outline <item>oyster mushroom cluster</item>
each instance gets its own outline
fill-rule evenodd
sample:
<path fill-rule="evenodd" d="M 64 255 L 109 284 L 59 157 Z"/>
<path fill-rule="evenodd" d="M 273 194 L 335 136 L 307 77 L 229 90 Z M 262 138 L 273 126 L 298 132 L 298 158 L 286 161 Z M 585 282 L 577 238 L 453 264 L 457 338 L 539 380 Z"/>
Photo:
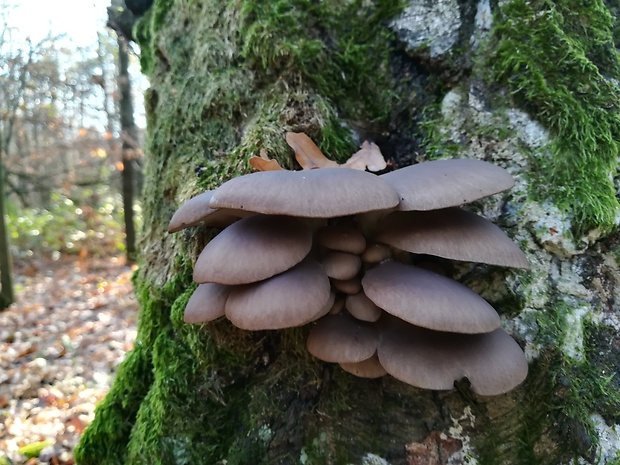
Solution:
<path fill-rule="evenodd" d="M 504 169 L 479 160 L 457 159 L 422 163 L 377 176 L 366 171 L 339 166 L 291 171 L 273 168 L 232 179 L 215 190 L 198 195 L 181 206 L 170 222 L 170 232 L 201 223 L 225 228 L 205 246 L 194 267 L 194 279 L 199 285 L 186 306 L 184 317 L 187 323 L 204 323 L 223 316 L 243 330 L 273 330 L 311 324 L 307 344 L 310 353 L 321 360 L 335 363 L 356 376 L 374 378 L 387 374 L 416 387 L 437 390 L 453 389 L 455 381 L 467 376 L 475 393 L 492 396 L 510 391 L 525 379 L 528 365 L 520 346 L 500 328 L 500 318 L 494 309 L 472 290 L 422 263 L 412 266 L 411 257 L 430 256 L 516 268 L 528 268 L 524 254 L 499 228 L 487 220 L 458 206 L 512 188 L 514 181 Z M 308 144 L 306 135 L 286 135 L 300 161 L 299 149 L 289 138 Z"/>

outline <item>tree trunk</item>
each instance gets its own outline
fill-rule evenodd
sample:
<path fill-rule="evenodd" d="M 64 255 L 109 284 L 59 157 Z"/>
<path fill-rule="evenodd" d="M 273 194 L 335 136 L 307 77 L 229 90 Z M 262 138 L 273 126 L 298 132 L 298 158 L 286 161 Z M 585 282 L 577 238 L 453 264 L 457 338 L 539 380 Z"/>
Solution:
<path fill-rule="evenodd" d="M 131 86 L 128 68 L 129 64 L 129 59 L 124 39 L 118 36 L 118 54 L 119 58 L 118 75 L 118 85 L 120 93 L 119 105 L 121 128 L 121 145 L 123 165 L 122 178 L 122 186 L 124 213 L 126 253 L 127 261 L 133 263 L 136 259 L 136 239 L 134 215 L 134 208 L 135 164 L 135 156 L 137 145 L 136 130 L 134 120 L 134 109 L 131 94 Z"/>
<path fill-rule="evenodd" d="M 2 146 L 0 143 L 0 311 L 5 310 L 8 306 L 14 302 L 14 296 L 13 275 L 12 262 L 10 253 L 8 232 L 6 220 L 5 195 L 5 174 L 2 156 Z"/>
<path fill-rule="evenodd" d="M 142 309 L 137 345 L 120 367 L 115 383 L 77 449 L 78 464 L 91 464 L 518 464 L 619 463 L 620 351 L 618 293 L 618 206 L 614 185 L 620 132 L 618 79 L 620 75 L 613 34 L 617 20 L 603 2 L 520 0 L 502 2 L 412 1 L 331 1 L 281 0 L 270 2 L 157 0 L 134 30 L 142 48 L 141 63 L 152 84 L 147 94 L 148 139 L 141 269 L 135 282 Z M 181 201 L 248 171 L 247 159 L 263 150 L 287 169 L 295 167 L 283 136 L 289 130 L 306 132 L 332 159 L 343 160 L 365 139 L 374 140 L 399 167 L 442 156 L 485 159 L 508 169 L 517 181 L 514 190 L 470 206 L 502 227 L 526 251 L 532 270 L 520 272 L 479 265 L 460 267 L 459 279 L 490 302 L 502 316 L 503 326 L 524 348 L 529 361 L 528 380 L 508 394 L 488 398 L 473 394 L 464 380 L 451 392 L 416 389 L 389 377 L 366 381 L 310 357 L 305 348 L 306 328 L 248 333 L 219 320 L 205 325 L 184 325 L 182 312 L 193 289 L 192 264 L 214 231 L 198 226 L 170 236 L 165 227 Z"/>

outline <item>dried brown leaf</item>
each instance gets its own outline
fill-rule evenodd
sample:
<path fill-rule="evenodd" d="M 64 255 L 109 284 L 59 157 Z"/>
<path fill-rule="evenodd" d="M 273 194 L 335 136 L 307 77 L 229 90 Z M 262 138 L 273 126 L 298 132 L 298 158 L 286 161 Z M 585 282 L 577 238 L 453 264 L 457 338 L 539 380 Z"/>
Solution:
<path fill-rule="evenodd" d="M 376 144 L 364 141 L 360 150 L 351 156 L 341 167 L 363 170 L 367 169 L 372 172 L 380 171 L 386 168 L 387 164 L 379 148 Z"/>
<path fill-rule="evenodd" d="M 288 144 L 295 152 L 295 156 L 297 161 L 304 170 L 319 168 L 338 167 L 337 163 L 325 157 L 325 156 L 312 140 L 305 133 L 298 133 L 288 132 L 286 135 L 286 140 Z"/>
<path fill-rule="evenodd" d="M 251 166 L 255 169 L 261 171 L 284 170 L 279 164 L 277 160 L 269 158 L 264 150 L 260 150 L 260 157 L 254 157 L 250 158 L 249 162 Z"/>

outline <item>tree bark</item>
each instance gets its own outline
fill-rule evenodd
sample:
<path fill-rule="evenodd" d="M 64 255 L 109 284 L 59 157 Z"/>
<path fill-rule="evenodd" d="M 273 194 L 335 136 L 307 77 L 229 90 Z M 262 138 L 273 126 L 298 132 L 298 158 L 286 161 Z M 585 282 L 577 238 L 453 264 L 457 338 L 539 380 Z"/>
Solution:
<path fill-rule="evenodd" d="M 620 137 L 617 110 L 620 98 L 615 80 L 620 76 L 613 35 L 616 19 L 602 2 L 511 1 L 496 5 L 443 0 L 438 2 L 277 0 L 273 2 L 159 1 L 141 19 L 134 30 L 142 48 L 141 63 L 152 84 L 147 94 L 148 138 L 141 268 L 135 282 L 142 309 L 136 347 L 121 366 L 114 385 L 76 451 L 79 464 L 435 464 L 519 464 L 618 463 L 620 418 L 619 339 L 617 215 L 619 210 L 613 185 Z M 365 139 L 374 140 L 397 166 L 443 157 L 478 158 L 506 167 L 516 179 L 515 189 L 469 207 L 498 223 L 526 251 L 532 269 L 523 273 L 483 265 L 455 265 L 455 277 L 487 299 L 501 314 L 504 327 L 524 348 L 530 364 L 528 380 L 508 394 L 492 397 L 476 396 L 463 379 L 449 393 L 416 389 L 387 376 L 377 380 L 360 379 L 310 357 L 304 347 L 308 328 L 247 333 L 222 320 L 198 326 L 183 323 L 183 309 L 193 291 L 192 264 L 214 231 L 201 226 L 171 235 L 165 233 L 168 221 L 180 202 L 248 171 L 247 159 L 264 150 L 286 168 L 295 168 L 283 135 L 288 131 L 304 131 L 333 159 L 343 161 Z"/>
<path fill-rule="evenodd" d="M 119 103 L 121 130 L 121 145 L 123 165 L 122 178 L 122 185 L 125 231 L 126 256 L 129 263 L 136 262 L 136 236 L 134 215 L 135 185 L 135 155 L 137 147 L 137 139 L 134 118 L 134 110 L 131 93 L 131 85 L 129 73 L 129 58 L 126 48 L 125 40 L 119 36 L 118 41 L 118 86 L 120 93 Z"/>
<path fill-rule="evenodd" d="M 9 239 L 6 219 L 5 196 L 5 173 L 2 158 L 0 155 L 0 285 L 0 311 L 5 309 L 14 302 L 13 271 L 9 245 Z M 2 154 L 2 147 L 0 144 L 0 154 Z"/>

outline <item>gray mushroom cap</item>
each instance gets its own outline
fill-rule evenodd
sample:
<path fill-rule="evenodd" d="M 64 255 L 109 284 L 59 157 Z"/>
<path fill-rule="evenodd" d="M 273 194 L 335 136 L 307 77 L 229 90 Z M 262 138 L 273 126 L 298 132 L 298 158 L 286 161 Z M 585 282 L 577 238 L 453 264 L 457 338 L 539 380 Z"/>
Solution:
<path fill-rule="evenodd" d="M 231 291 L 226 304 L 225 315 L 237 327 L 247 330 L 260 330 L 288 328 L 302 325 L 309 321 L 325 308 L 331 297 L 330 285 L 329 280 L 322 268 L 317 262 L 307 260 L 286 271 L 261 282 L 240 286 L 235 286 Z"/>
<path fill-rule="evenodd" d="M 213 283 L 206 283 L 198 286 L 188 301 L 184 311 L 184 321 L 187 323 L 205 323 L 216 319 L 225 315 L 225 306 L 231 287 L 224 285 Z"/>
<path fill-rule="evenodd" d="M 342 313 L 337 315 L 330 315 L 319 320 L 309 333 L 307 344 L 308 351 L 314 356 L 324 361 L 338 363 L 354 363 L 369 359 L 376 352 L 379 340 L 378 329 L 373 325 L 359 321 L 346 314 Z"/>
<path fill-rule="evenodd" d="M 339 364 L 342 369 L 356 376 L 366 378 L 378 378 L 383 376 L 387 373 L 384 367 L 380 363 L 377 354 L 374 354 L 370 359 L 355 363 L 341 363 Z"/>
<path fill-rule="evenodd" d="M 389 374 L 401 381 L 420 388 L 438 390 L 452 390 L 455 382 L 465 377 L 469 379 L 473 391 L 481 395 L 498 395 L 509 391 L 519 385 L 527 375 L 528 365 L 523 352 L 517 343 L 500 328 L 490 333 L 469 335 L 432 331 L 405 324 L 393 320 L 381 328 L 378 352 L 379 361 Z"/>
<path fill-rule="evenodd" d="M 494 309 L 476 293 L 458 282 L 430 271 L 392 261 L 387 261 L 368 271 L 362 280 L 363 291 L 376 305 L 392 315 L 415 325 L 439 331 L 446 331 L 460 333 L 487 333 L 500 327 L 500 318 Z"/>
<path fill-rule="evenodd" d="M 232 179 L 221 186 L 215 191 L 210 203 L 211 208 L 226 208 L 250 211 L 267 214 L 286 215 L 315 218 L 326 218 L 351 215 L 368 211 L 393 208 L 399 203 L 399 197 L 396 191 L 386 182 L 379 177 L 363 171 L 345 168 L 322 168 L 313 170 L 295 171 L 282 170 L 258 172 Z"/>
<path fill-rule="evenodd" d="M 449 159 L 432 161 L 409 166 L 378 176 L 391 184 L 398 192 L 401 198 L 397 209 L 402 211 L 419 210 L 432 210 L 461 205 L 512 188 L 515 182 L 507 171 L 495 165 L 480 160 L 470 159 Z"/>
<path fill-rule="evenodd" d="M 524 254 L 519 248 L 499 227 L 487 220 L 473 213 L 457 208 L 446 209 L 424 212 L 394 212 L 384 218 L 377 230 L 376 240 L 408 252 L 432 255 L 450 259 L 528 269 L 529 265 Z"/>
<path fill-rule="evenodd" d="M 233 285 L 250 283 L 260 281 L 285 271 L 303 260 L 312 248 L 312 232 L 297 218 L 281 216 L 255 215 L 240 220 L 226 228 L 205 246 L 194 267 L 194 280 L 199 283 L 212 282 Z"/>
<path fill-rule="evenodd" d="M 167 232 L 172 233 L 204 222 L 208 226 L 212 226 L 223 227 L 228 226 L 242 217 L 248 216 L 248 212 L 244 212 L 239 210 L 223 209 L 214 209 L 209 206 L 214 191 L 210 190 L 191 198 L 182 204 L 177 210 L 170 221 Z"/>
<path fill-rule="evenodd" d="M 316 234 L 316 239 L 317 243 L 329 249 L 356 254 L 360 254 L 366 249 L 366 240 L 363 234 L 357 229 L 349 226 L 339 225 L 328 225 L 318 230 Z"/>
<path fill-rule="evenodd" d="M 360 256 L 344 252 L 334 251 L 330 251 L 325 254 L 321 260 L 321 263 L 328 277 L 340 280 L 345 280 L 353 278 L 358 274 L 362 265 Z"/>
<path fill-rule="evenodd" d="M 383 312 L 381 308 L 374 304 L 362 291 L 357 294 L 351 295 L 347 295 L 345 306 L 349 313 L 354 317 L 359 320 L 371 322 L 376 322 L 380 317 Z"/>

